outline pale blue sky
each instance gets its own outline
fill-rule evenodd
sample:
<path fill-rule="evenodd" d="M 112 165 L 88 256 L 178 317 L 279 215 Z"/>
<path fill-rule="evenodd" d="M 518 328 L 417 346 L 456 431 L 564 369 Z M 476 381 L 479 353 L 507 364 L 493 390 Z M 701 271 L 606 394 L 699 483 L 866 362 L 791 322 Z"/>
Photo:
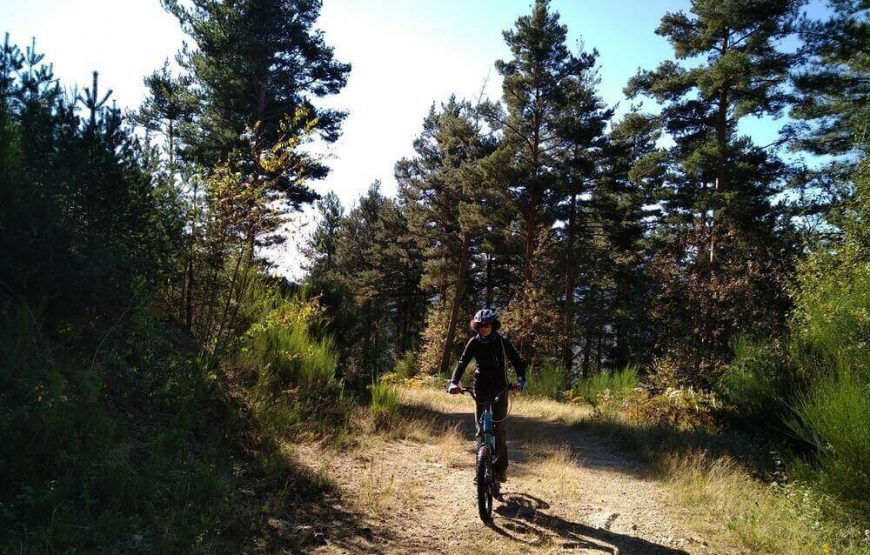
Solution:
<path fill-rule="evenodd" d="M 338 59 L 354 64 L 347 87 L 326 104 L 350 110 L 341 139 L 329 148 L 331 175 L 314 186 L 320 192 L 334 190 L 348 207 L 374 179 L 382 179 L 387 195 L 396 191 L 392 168 L 399 158 L 412 154 L 411 145 L 432 102 L 444 100 L 453 92 L 462 97 L 477 98 L 486 82 L 485 94 L 494 99 L 500 95 L 500 80 L 493 67 L 494 60 L 510 56 L 501 33 L 512 26 L 517 17 L 529 12 L 530 0 L 324 0 L 320 24 Z M 0 31 L 10 32 L 12 41 L 24 48 L 35 35 L 38 50 L 44 53 L 65 86 L 89 84 L 91 71 L 100 70 L 102 87 L 114 89 L 114 97 L 122 107 L 136 108 L 145 94 L 142 78 L 173 56 L 185 39 L 173 17 L 162 11 L 158 0 L 0 0 Z M 689 0 L 554 0 L 552 4 L 569 28 L 569 43 L 574 49 L 581 39 L 587 49 L 597 48 L 600 54 L 601 94 L 606 102 L 628 108 L 621 89 L 638 68 L 652 68 L 673 54 L 669 44 L 653 32 L 664 12 L 688 8 Z M 751 122 L 743 128 L 762 144 L 774 139 L 779 123 Z M 279 256 L 288 266 L 295 255 L 289 251 Z M 822 9 L 818 0 L 813 4 L 813 16 Z M 289 232 L 299 234 L 298 225 Z"/>

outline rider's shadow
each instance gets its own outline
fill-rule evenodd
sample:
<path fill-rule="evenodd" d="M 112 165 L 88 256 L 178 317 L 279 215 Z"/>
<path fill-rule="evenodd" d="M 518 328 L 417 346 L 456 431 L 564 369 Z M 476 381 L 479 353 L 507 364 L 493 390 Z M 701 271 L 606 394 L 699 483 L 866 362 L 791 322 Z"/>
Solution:
<path fill-rule="evenodd" d="M 638 538 L 600 528 L 594 528 L 580 523 L 572 522 L 545 512 L 551 506 L 541 499 L 524 493 L 512 493 L 503 495 L 501 505 L 493 510 L 503 518 L 495 521 L 492 527 L 498 533 L 519 542 L 535 545 L 543 544 L 549 536 L 550 540 L 561 539 L 563 548 L 592 550 L 623 555 L 689 555 L 684 551 L 657 544 Z"/>

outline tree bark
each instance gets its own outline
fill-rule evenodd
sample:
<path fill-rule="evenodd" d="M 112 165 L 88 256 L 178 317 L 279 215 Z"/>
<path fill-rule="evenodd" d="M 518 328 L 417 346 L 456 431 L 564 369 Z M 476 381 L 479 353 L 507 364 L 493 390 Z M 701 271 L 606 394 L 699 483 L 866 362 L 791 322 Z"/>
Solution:
<path fill-rule="evenodd" d="M 470 246 L 470 235 L 467 231 L 462 233 L 462 244 L 456 276 L 456 281 L 447 332 L 442 349 L 439 367 L 441 373 L 446 374 L 449 369 L 451 348 L 454 340 L 461 301 L 464 293 Z"/>
<path fill-rule="evenodd" d="M 563 314 L 562 341 L 562 364 L 566 372 L 570 371 L 573 364 L 573 358 L 572 345 L 574 337 L 574 324 L 573 320 L 574 312 L 573 302 L 574 288 L 574 232 L 576 216 L 576 195 L 572 193 L 567 226 L 567 247 L 565 265 L 565 281 L 564 292 L 565 298 Z"/>

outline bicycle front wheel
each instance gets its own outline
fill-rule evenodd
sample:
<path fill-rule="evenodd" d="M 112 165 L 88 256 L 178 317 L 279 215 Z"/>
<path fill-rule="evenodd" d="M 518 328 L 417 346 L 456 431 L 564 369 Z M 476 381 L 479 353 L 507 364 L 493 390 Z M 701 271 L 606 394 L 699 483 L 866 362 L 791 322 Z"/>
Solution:
<path fill-rule="evenodd" d="M 492 470 L 492 458 L 490 449 L 486 445 L 479 447 L 477 458 L 476 472 L 477 492 L 479 515 L 481 519 L 484 523 L 489 524 L 492 520 L 492 513 L 493 501 L 492 488 L 494 481 Z"/>

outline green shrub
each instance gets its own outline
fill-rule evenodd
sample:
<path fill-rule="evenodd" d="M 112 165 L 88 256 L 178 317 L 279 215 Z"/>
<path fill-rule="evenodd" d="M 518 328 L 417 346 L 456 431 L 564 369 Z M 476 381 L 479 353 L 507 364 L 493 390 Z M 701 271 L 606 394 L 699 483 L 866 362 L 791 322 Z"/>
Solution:
<path fill-rule="evenodd" d="M 325 391 L 336 385 L 335 373 L 338 362 L 338 353 L 332 338 L 328 336 L 316 340 L 313 336 L 310 328 L 320 322 L 322 309 L 316 301 L 308 301 L 299 296 L 283 303 L 252 325 L 243 338 L 243 345 L 237 358 L 237 364 L 256 375 L 256 389 L 260 396 L 277 393 L 292 387 L 302 388 L 306 392 L 318 392 Z"/>
<path fill-rule="evenodd" d="M 817 482 L 828 492 L 868 515 L 870 510 L 870 426 L 870 306 L 870 267 L 866 247 L 869 237 L 866 219 L 870 198 L 866 175 L 859 175 L 855 182 L 855 196 L 845 205 L 840 217 L 843 238 L 816 251 L 800 264 L 795 299 L 796 308 L 785 348 L 777 348 L 775 342 L 766 345 L 738 342 L 735 347 L 735 360 L 721 381 L 723 394 L 740 416 L 756 423 L 773 422 L 815 448 L 816 459 L 793 463 L 793 470 Z"/>
<path fill-rule="evenodd" d="M 565 388 L 565 372 L 563 367 L 559 364 L 552 361 L 545 361 L 539 369 L 529 368 L 529 375 L 526 393 L 532 396 L 542 397 L 559 400 L 562 396 Z"/>
<path fill-rule="evenodd" d="M 779 429 L 784 429 L 782 423 L 791 413 L 790 406 L 806 385 L 799 367 L 794 364 L 790 355 L 776 343 L 753 342 L 740 337 L 734 344 L 734 360 L 723 374 L 718 388 L 720 394 L 736 416 L 748 424 Z"/>
<path fill-rule="evenodd" d="M 408 350 L 403 357 L 397 361 L 394 367 L 394 372 L 396 376 L 402 379 L 409 379 L 415 376 L 415 359 L 413 350 Z"/>
<path fill-rule="evenodd" d="M 819 466 L 818 479 L 825 489 L 861 511 L 866 515 L 870 515 L 870 384 L 865 377 L 844 368 L 818 379 L 807 394 L 802 395 L 795 405 L 795 416 L 790 422 L 792 430 L 802 439 L 815 447 Z"/>
<path fill-rule="evenodd" d="M 628 392 L 638 387 L 637 366 L 629 365 L 623 369 L 612 373 L 601 373 L 579 380 L 572 392 L 574 396 L 593 404 L 597 403 L 602 396 L 608 396 L 620 398 Z"/>
<path fill-rule="evenodd" d="M 386 429 L 390 428 L 398 416 L 400 404 L 395 388 L 388 383 L 378 381 L 370 386 L 371 398 L 370 412 L 376 428 L 381 429 Z"/>

